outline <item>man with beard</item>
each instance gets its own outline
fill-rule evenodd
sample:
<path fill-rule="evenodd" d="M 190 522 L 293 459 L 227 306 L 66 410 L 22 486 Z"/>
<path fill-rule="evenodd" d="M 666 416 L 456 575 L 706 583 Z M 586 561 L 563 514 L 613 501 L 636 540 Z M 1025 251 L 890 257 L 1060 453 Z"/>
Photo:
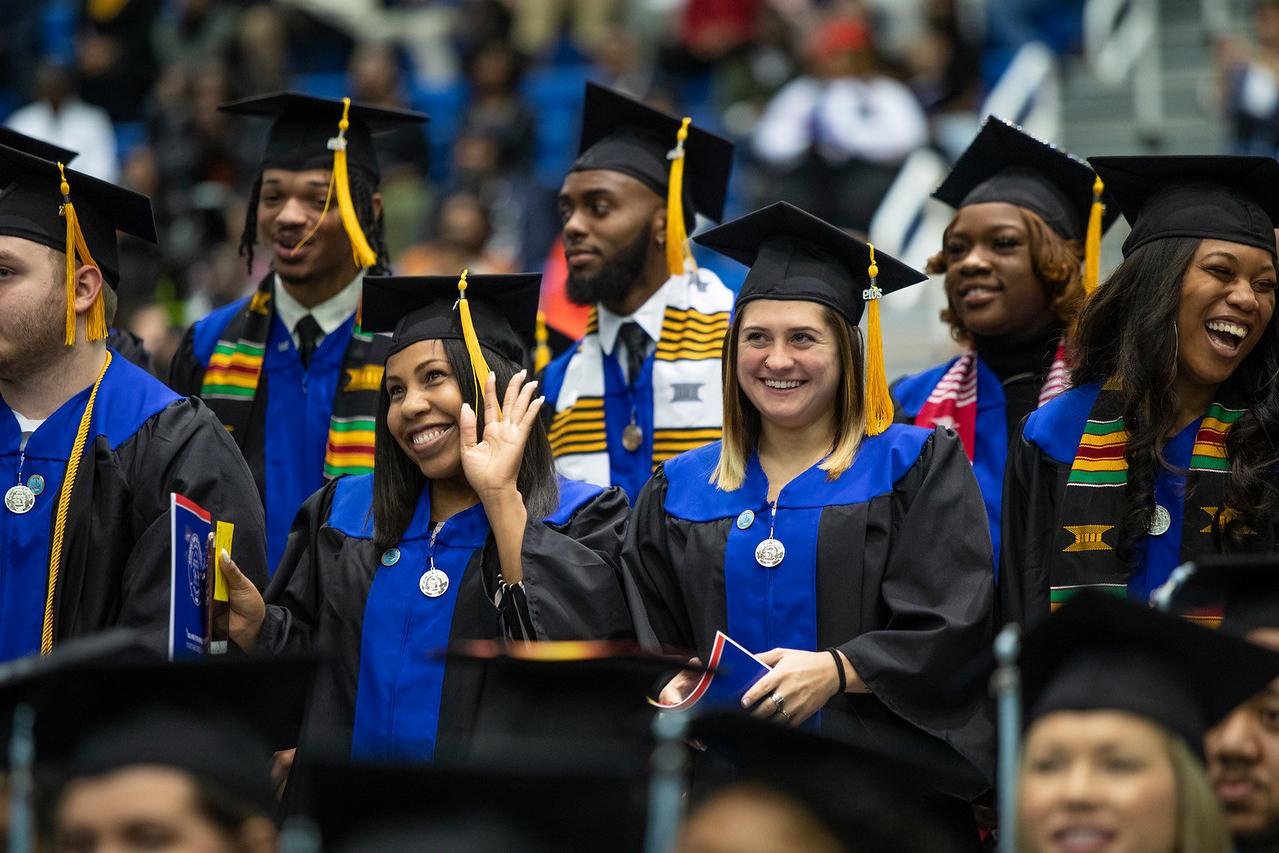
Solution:
<path fill-rule="evenodd" d="M 246 457 L 265 505 L 269 567 L 277 565 L 296 511 L 329 477 L 372 472 L 373 429 L 387 341 L 361 332 L 357 311 L 364 273 L 389 274 L 390 265 L 382 239 L 383 225 L 373 133 L 427 121 L 424 114 L 283 93 L 250 98 L 221 106 L 229 113 L 273 118 L 259 175 L 251 193 L 241 248 L 251 269 L 254 246 L 259 242 L 270 248 L 272 268 L 252 294 L 213 312 L 190 328 L 172 363 L 170 385 L 181 394 L 201 397 L 221 420 Z"/>
<path fill-rule="evenodd" d="M 117 626 L 137 628 L 158 652 L 167 649 L 170 597 L 170 492 L 178 492 L 236 526 L 237 556 L 243 555 L 251 581 L 266 583 L 262 514 L 245 462 L 214 416 L 201 402 L 183 398 L 106 346 L 109 292 L 120 281 L 116 229 L 154 243 L 157 238 L 148 198 L 15 149 L 0 146 L 0 480 L 6 488 L 0 515 L 0 562 L 5 571 L 0 601 L 0 661 L 51 651 L 60 641 Z"/>
<path fill-rule="evenodd" d="M 567 291 L 571 301 L 592 307 L 585 337 L 545 368 L 542 387 L 553 412 L 549 437 L 561 475 L 624 490 L 633 501 L 658 463 L 721 437 L 721 348 L 729 324 L 733 295 L 710 271 L 697 269 L 689 251 L 685 226 L 698 212 L 718 221 L 722 214 L 732 157 L 732 143 L 606 88 L 587 83 L 580 153 L 560 189 L 559 204 L 568 272 Z"/>

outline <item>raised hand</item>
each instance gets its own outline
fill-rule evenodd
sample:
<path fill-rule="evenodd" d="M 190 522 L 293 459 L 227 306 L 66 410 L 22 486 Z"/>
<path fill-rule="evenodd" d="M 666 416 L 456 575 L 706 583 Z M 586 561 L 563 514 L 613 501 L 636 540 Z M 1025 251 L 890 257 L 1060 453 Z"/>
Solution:
<path fill-rule="evenodd" d="M 485 380 L 484 399 L 485 426 L 482 438 L 477 440 L 477 418 L 469 405 L 464 403 L 459 416 L 462 467 L 466 478 L 482 502 L 506 492 L 514 493 L 526 442 L 544 401 L 544 397 L 532 398 L 538 382 L 525 382 L 527 371 L 521 371 L 512 378 L 506 389 L 499 420 L 495 375 L 491 372 Z"/>

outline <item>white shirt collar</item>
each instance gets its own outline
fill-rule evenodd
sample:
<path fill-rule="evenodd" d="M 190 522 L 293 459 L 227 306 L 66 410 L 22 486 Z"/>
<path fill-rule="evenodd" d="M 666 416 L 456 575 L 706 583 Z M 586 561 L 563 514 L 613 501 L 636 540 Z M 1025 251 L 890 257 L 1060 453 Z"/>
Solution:
<path fill-rule="evenodd" d="M 598 335 L 602 350 L 607 355 L 611 355 L 616 344 L 621 326 L 628 321 L 633 321 L 639 324 L 654 342 L 660 340 L 669 288 L 673 279 L 668 279 L 639 309 L 629 316 L 618 315 L 608 310 L 602 304 L 598 305 Z"/>
<path fill-rule="evenodd" d="M 295 330 L 298 321 L 308 314 L 312 315 L 326 336 L 337 330 L 357 309 L 361 295 L 364 272 L 360 271 L 349 284 L 331 298 L 309 310 L 290 295 L 276 274 L 274 284 L 274 303 L 276 314 L 294 339 L 295 346 L 297 342 Z"/>

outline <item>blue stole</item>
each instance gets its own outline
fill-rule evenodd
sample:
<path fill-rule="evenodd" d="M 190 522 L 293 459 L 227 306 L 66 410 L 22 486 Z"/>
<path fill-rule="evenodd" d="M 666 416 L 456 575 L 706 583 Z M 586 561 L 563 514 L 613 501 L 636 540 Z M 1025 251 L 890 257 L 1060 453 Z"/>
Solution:
<path fill-rule="evenodd" d="M 664 509 L 672 517 L 699 523 L 735 518 L 728 530 L 723 569 L 727 622 L 726 633 L 755 654 L 782 647 L 813 651 L 817 649 L 818 604 L 816 599 L 818 535 L 822 512 L 826 507 L 864 503 L 889 492 L 917 461 L 930 430 L 894 424 L 881 435 L 865 438 L 852 466 L 833 482 L 815 465 L 787 484 L 778 496 L 774 536 L 786 546 L 785 558 L 776 568 L 764 568 L 755 559 L 755 547 L 769 536 L 771 510 L 767 500 L 768 482 L 755 453 L 751 455 L 742 487 L 728 493 L 707 482 L 721 452 L 719 441 L 664 462 L 669 485 Z"/>
<path fill-rule="evenodd" d="M 283 553 L 294 517 L 304 501 L 324 484 L 324 462 L 334 401 L 354 323 L 353 316 L 321 341 L 312 356 L 309 368 L 304 371 L 290 333 L 277 316 L 272 319 L 272 332 L 266 349 L 261 380 L 267 392 L 265 419 L 265 510 L 268 568 L 273 573 Z"/>
<path fill-rule="evenodd" d="M 21 432 L 12 410 L 0 397 L 0 493 L 17 483 L 20 462 L 22 482 L 29 483 L 34 474 L 44 479 L 32 511 L 20 516 L 0 507 L 0 628 L 0 662 L 39 652 L 47 590 L 53 518 L 77 430 L 91 391 L 90 387 L 69 398 L 30 436 L 22 463 Z M 137 432 L 147 420 L 179 398 L 164 385 L 115 352 L 100 387 L 86 443 L 86 456 L 91 456 L 95 437 L 105 436 L 113 450 Z"/>

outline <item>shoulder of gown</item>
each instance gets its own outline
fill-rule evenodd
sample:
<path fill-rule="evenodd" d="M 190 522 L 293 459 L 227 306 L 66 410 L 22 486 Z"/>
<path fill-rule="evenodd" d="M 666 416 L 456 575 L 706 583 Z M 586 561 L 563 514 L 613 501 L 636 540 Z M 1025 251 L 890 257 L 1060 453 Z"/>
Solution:
<path fill-rule="evenodd" d="M 1069 389 L 1028 415 L 1023 424 L 1021 435 L 1025 442 L 1035 445 L 1048 457 L 1058 462 L 1071 463 L 1075 457 L 1079 443 L 1090 413 L 1101 388 L 1100 383 L 1089 383 L 1084 385 Z"/>

